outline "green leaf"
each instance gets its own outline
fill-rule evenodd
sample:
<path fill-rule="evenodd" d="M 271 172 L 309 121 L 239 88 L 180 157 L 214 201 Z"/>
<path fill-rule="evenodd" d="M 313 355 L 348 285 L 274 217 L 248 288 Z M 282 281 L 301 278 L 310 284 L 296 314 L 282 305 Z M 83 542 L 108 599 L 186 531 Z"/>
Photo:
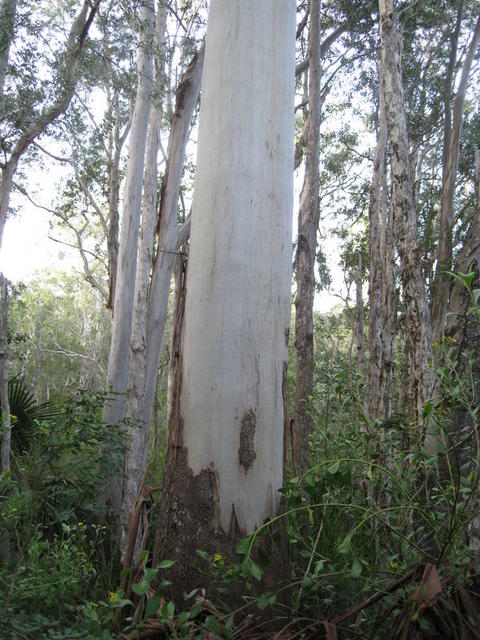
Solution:
<path fill-rule="evenodd" d="M 190 614 L 190 612 L 186 611 L 182 611 L 178 616 L 177 621 L 176 619 L 177 627 L 181 627 L 189 618 Z"/>
<path fill-rule="evenodd" d="M 241 570 L 244 576 L 248 578 L 252 573 L 250 560 L 247 556 L 241 564 Z"/>
<path fill-rule="evenodd" d="M 269 602 L 267 597 L 266 594 L 262 594 L 258 600 L 257 605 L 260 610 L 264 610 L 265 609 L 269 606 Z"/>
<path fill-rule="evenodd" d="M 150 585 L 144 581 L 141 582 L 132 584 L 132 590 L 135 594 L 140 595 L 144 595 L 149 591 L 150 587 Z"/>
<path fill-rule="evenodd" d="M 360 576 L 362 572 L 362 566 L 361 562 L 357 559 L 354 559 L 353 564 L 352 562 L 351 573 L 352 577 L 356 578 Z"/>
<path fill-rule="evenodd" d="M 480 289 L 474 289 L 472 292 L 473 301 L 475 306 L 477 306 L 480 296 Z"/>
<path fill-rule="evenodd" d="M 248 553 L 250 549 L 251 545 L 251 536 L 248 536 L 239 541 L 236 547 L 236 552 L 239 554 L 244 555 Z"/>
<path fill-rule="evenodd" d="M 145 607 L 145 611 L 144 615 L 145 619 L 151 617 L 156 614 L 161 604 L 161 599 L 157 596 L 155 596 L 147 600 Z"/>
<path fill-rule="evenodd" d="M 340 464 L 340 461 L 338 460 L 327 468 L 328 473 L 334 475 L 338 472 Z"/>
<path fill-rule="evenodd" d="M 339 546 L 338 549 L 339 553 L 344 554 L 348 553 L 351 549 L 352 538 L 351 534 L 348 534 Z"/>
<path fill-rule="evenodd" d="M 171 567 L 177 561 L 173 560 L 163 560 L 157 565 L 156 569 L 167 569 Z"/>
<path fill-rule="evenodd" d="M 422 414 L 423 418 L 427 418 L 431 413 L 433 409 L 433 403 L 430 401 L 429 401 L 425 403 Z"/>
<path fill-rule="evenodd" d="M 259 565 L 252 561 L 251 564 L 251 572 L 254 578 L 255 578 L 259 581 L 261 580 L 263 573 Z"/>
<path fill-rule="evenodd" d="M 197 555 L 204 560 L 208 561 L 209 560 L 209 556 L 208 555 L 205 551 L 199 550 L 197 548 L 196 553 Z"/>

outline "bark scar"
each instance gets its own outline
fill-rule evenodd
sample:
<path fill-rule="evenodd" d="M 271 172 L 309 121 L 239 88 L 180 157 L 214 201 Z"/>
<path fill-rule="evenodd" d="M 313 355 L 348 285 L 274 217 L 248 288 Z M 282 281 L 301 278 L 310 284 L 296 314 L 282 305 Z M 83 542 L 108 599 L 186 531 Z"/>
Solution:
<path fill-rule="evenodd" d="M 256 427 L 256 415 L 254 410 L 250 409 L 244 413 L 241 423 L 239 448 L 238 452 L 240 464 L 244 467 L 245 472 L 247 473 L 256 458 L 256 454 L 254 446 L 254 439 Z"/>

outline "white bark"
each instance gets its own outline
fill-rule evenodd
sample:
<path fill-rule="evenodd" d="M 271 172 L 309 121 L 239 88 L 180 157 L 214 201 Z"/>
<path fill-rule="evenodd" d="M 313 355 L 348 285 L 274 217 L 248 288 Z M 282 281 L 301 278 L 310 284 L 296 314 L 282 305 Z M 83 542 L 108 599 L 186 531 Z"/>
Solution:
<path fill-rule="evenodd" d="M 440 223 L 436 270 L 432 296 L 432 333 L 434 341 L 441 341 L 447 313 L 450 283 L 450 277 L 443 272 L 451 270 L 453 257 L 453 240 L 452 235 L 454 220 L 454 197 L 456 180 L 460 151 L 461 133 L 462 135 L 464 105 L 469 76 L 475 53 L 480 42 L 480 17 L 479 15 L 466 55 L 454 104 L 453 123 L 452 129 L 447 136 L 449 141 L 448 152 L 444 158 L 442 193 L 440 215 Z"/>
<path fill-rule="evenodd" d="M 150 424 L 153 399 L 167 313 L 173 262 L 180 247 L 189 238 L 183 234 L 184 227 L 177 228 L 177 206 L 183 172 L 185 153 L 191 122 L 199 94 L 204 62 L 204 49 L 198 52 L 187 70 L 179 88 L 167 154 L 168 158 L 162 191 L 159 220 L 158 246 L 152 276 L 147 315 L 147 345 L 146 377 L 143 419 L 145 423 Z"/>
<path fill-rule="evenodd" d="M 138 250 L 138 262 L 135 287 L 135 301 L 133 319 L 126 407 L 126 416 L 134 421 L 133 428 L 128 429 L 128 449 L 125 455 L 124 470 L 125 474 L 122 501 L 121 525 L 122 529 L 121 534 L 123 542 L 127 540 L 129 514 L 137 496 L 139 486 L 145 470 L 148 440 L 149 424 L 143 423 L 143 407 L 145 376 L 145 365 L 147 345 L 146 334 L 146 323 L 149 283 L 153 259 L 154 238 L 157 219 L 157 204 L 158 170 L 157 161 L 160 144 L 160 129 L 163 110 L 162 101 L 157 97 L 150 111 L 143 190 L 142 222 Z M 163 66 L 165 59 L 165 33 L 167 13 L 166 3 L 162 3 L 157 13 L 155 25 L 155 52 L 156 62 L 155 83 L 160 96 L 161 84 L 164 74 Z"/>
<path fill-rule="evenodd" d="M 104 410 L 104 420 L 113 425 L 118 424 L 124 418 L 125 396 L 127 389 L 130 353 L 129 346 L 131 338 L 137 263 L 137 253 L 140 223 L 144 166 L 148 124 L 151 102 L 153 64 L 154 0 L 146 0 L 141 6 L 139 46 L 137 59 L 138 79 L 138 88 L 130 135 L 128 160 L 126 174 L 115 293 L 115 304 L 110 352 L 107 375 L 107 390 L 123 395 L 112 396 Z M 109 490 L 108 498 L 114 511 L 119 510 L 121 498 L 121 482 L 114 482 Z"/>
<path fill-rule="evenodd" d="M 194 474 L 213 467 L 218 481 L 218 526 L 227 533 L 234 515 L 241 531 L 251 531 L 277 510 L 283 478 L 283 453 L 284 407 L 282 385 L 290 317 L 291 237 L 293 186 L 293 106 L 295 26 L 295 2 L 291 0 L 212 0 L 206 47 L 198 148 L 198 162 L 193 208 L 183 339 L 183 380 L 180 411 L 183 421 L 183 443 L 188 453 L 188 463 Z"/>

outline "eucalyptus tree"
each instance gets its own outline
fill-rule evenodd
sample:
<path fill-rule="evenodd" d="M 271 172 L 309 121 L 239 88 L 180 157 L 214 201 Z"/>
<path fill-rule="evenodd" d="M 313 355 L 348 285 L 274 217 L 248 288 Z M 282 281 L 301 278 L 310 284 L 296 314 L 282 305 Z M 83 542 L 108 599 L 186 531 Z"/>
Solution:
<path fill-rule="evenodd" d="M 15 96 L 7 89 L 9 100 L 9 110 L 4 109 L 2 115 L 2 144 L 6 152 L 6 158 L 2 165 L 2 173 L 0 181 L 0 248 L 2 243 L 3 235 L 14 177 L 21 159 L 33 144 L 59 116 L 65 113 L 73 97 L 77 81 L 77 66 L 88 32 L 97 12 L 100 0 L 92 2 L 84 0 L 77 14 L 73 20 L 65 43 L 57 54 L 61 61 L 61 67 L 55 80 L 44 87 L 53 97 L 49 99 L 42 97 L 38 102 L 36 92 L 29 96 L 26 105 L 22 104 L 22 95 Z M 28 107 L 26 111 L 15 109 L 15 100 L 19 100 L 22 108 Z M 32 92 L 32 88 L 20 87 L 25 92 Z M 12 121 L 18 126 L 12 126 Z"/>
<path fill-rule="evenodd" d="M 251 531 L 277 512 L 280 502 L 277 490 L 283 485 L 286 360 L 290 314 L 291 231 L 293 185 L 293 111 L 295 48 L 295 2 L 291 0 L 213 0 L 210 5 L 200 116 L 197 169 L 192 212 L 191 245 L 188 260 L 188 274 L 180 270 L 181 288 L 176 318 L 175 365 L 164 488 L 161 496 L 154 556 L 178 560 L 172 569 L 174 590 L 179 597 L 201 578 L 191 569 L 196 566 L 196 549 L 224 553 L 233 558 L 236 537 Z"/>
<path fill-rule="evenodd" d="M 476 22 L 466 53 L 454 102 L 453 113 L 453 121 L 450 128 L 451 121 L 449 103 L 446 104 L 444 147 L 442 167 L 442 190 L 439 223 L 439 238 L 436 259 L 436 269 L 432 292 L 432 328 L 434 341 L 441 340 L 447 312 L 450 282 L 448 276 L 443 272 L 451 270 L 453 257 L 454 196 L 459 157 L 464 114 L 464 105 L 469 77 L 475 53 L 480 42 L 480 15 Z M 451 86 L 453 80 L 451 70 L 455 65 L 453 54 L 456 50 L 456 46 L 452 46 L 452 53 L 453 63 L 449 64 L 446 81 L 450 86 L 445 87 L 447 94 L 452 91 Z M 460 29 L 462 3 L 460 1 L 456 28 L 454 34 L 455 41 L 458 40 L 458 33 Z"/>
<path fill-rule="evenodd" d="M 193 58 L 178 87 L 176 102 L 169 139 L 166 169 L 163 178 L 157 217 L 156 197 L 154 193 L 154 158 L 147 152 L 147 161 L 150 155 L 150 167 L 145 176 L 142 226 L 138 257 L 139 263 L 135 292 L 135 305 L 130 353 L 129 376 L 125 414 L 137 426 L 130 430 L 129 447 L 125 455 L 125 476 L 122 499 L 121 516 L 121 538 L 125 543 L 129 525 L 128 517 L 139 490 L 146 467 L 148 444 L 154 396 L 167 315 L 173 264 L 180 248 L 188 237 L 190 221 L 177 226 L 177 206 L 184 166 L 185 154 L 193 117 L 199 94 L 203 65 L 203 48 Z M 155 133 L 155 123 L 151 122 L 148 141 L 153 144 L 152 137 Z M 155 257 L 153 257 L 153 241 L 155 237 L 156 243 Z M 154 232 L 155 226 L 157 230 L 156 238 Z"/>
<path fill-rule="evenodd" d="M 126 173 L 115 292 L 115 307 L 112 328 L 112 334 L 106 383 L 107 390 L 112 394 L 104 409 L 104 419 L 108 424 L 117 425 L 124 419 L 125 401 L 125 394 L 127 390 L 130 353 L 128 348 L 131 338 L 133 317 L 138 244 L 141 216 L 142 190 L 149 116 L 151 107 L 151 97 L 153 81 L 153 43 L 155 16 L 155 7 L 154 0 L 147 0 L 140 5 L 139 18 L 139 39 L 137 61 L 138 85 L 130 134 L 129 151 Z M 114 482 L 106 491 L 105 501 L 114 514 L 118 515 L 122 498 L 121 482 Z"/>

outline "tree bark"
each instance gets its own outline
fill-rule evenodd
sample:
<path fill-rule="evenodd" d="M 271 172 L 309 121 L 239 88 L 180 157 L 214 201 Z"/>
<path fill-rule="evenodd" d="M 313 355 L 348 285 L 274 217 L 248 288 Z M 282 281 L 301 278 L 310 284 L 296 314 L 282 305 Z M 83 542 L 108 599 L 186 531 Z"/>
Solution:
<path fill-rule="evenodd" d="M 378 120 L 377 140 L 372 181 L 370 189 L 369 214 L 369 328 L 368 332 L 369 350 L 367 380 L 367 408 L 369 417 L 378 417 L 378 409 L 380 402 L 379 390 L 383 364 L 382 351 L 382 329 L 384 313 L 384 308 L 382 303 L 383 283 L 383 255 L 381 251 L 381 235 L 382 227 L 381 220 L 382 188 L 385 172 L 385 161 L 387 137 L 387 126 L 385 106 L 385 90 L 382 64 L 380 60 L 379 74 Z"/>
<path fill-rule="evenodd" d="M 379 383 L 379 402 L 376 416 L 385 419 L 389 418 L 392 412 L 392 387 L 394 368 L 393 346 L 397 332 L 397 308 L 398 298 L 395 279 L 395 253 L 394 236 L 393 215 L 388 203 L 386 173 L 384 171 L 382 193 L 382 206 L 380 247 L 382 265 L 382 312 L 381 335 L 381 373 Z"/>
<path fill-rule="evenodd" d="M 177 561 L 170 571 L 174 596 L 181 601 L 183 592 L 204 583 L 206 578 L 192 569 L 197 565 L 196 549 L 223 553 L 227 561 L 235 558 L 235 538 L 251 531 L 277 512 L 283 479 L 286 363 L 290 312 L 293 149 L 295 6 L 294 0 L 213 0 L 210 5 L 200 117 L 197 172 L 194 195 L 188 277 L 183 274 L 175 325 L 176 339 L 172 356 L 176 362 L 172 410 L 170 414 L 165 483 L 160 502 L 154 558 L 167 557 Z"/>
<path fill-rule="evenodd" d="M 424 404 L 431 394 L 433 382 L 432 361 L 432 345 L 430 316 L 421 269 L 421 253 L 417 238 L 417 228 L 412 173 L 410 164 L 408 139 L 401 71 L 401 60 L 402 40 L 394 12 L 392 0 L 379 0 L 382 64 L 384 68 L 386 108 L 388 135 L 391 151 L 392 175 L 392 205 L 395 241 L 401 262 L 401 276 L 407 328 L 412 350 L 412 367 L 410 371 L 411 393 L 415 418 L 420 420 Z"/>
<path fill-rule="evenodd" d="M 18 166 L 20 159 L 36 138 L 42 134 L 51 123 L 67 110 L 75 91 L 77 63 L 90 27 L 97 12 L 98 6 L 101 0 L 97 0 L 92 4 L 89 0 L 85 0 L 79 13 L 72 24 L 69 34 L 66 47 L 64 77 L 62 90 L 53 104 L 43 111 L 23 132 L 17 141 L 8 160 L 4 163 L 0 185 L 0 250 L 2 243 L 5 224 L 9 206 L 10 195 L 13 183 L 13 178 Z"/>
<path fill-rule="evenodd" d="M 10 46 L 14 36 L 16 10 L 17 0 L 2 0 L 0 7 L 0 114 L 3 110 L 3 101 L 4 87 L 8 64 Z"/>
<path fill-rule="evenodd" d="M 6 279 L 3 274 L 0 274 L 0 302 L 1 306 L 0 313 L 0 382 L 1 426 L 2 430 L 1 447 L 1 472 L 4 473 L 10 470 L 11 430 L 11 422 L 8 392 L 8 357 L 7 334 L 8 300 L 8 284 Z"/>
<path fill-rule="evenodd" d="M 295 438 L 296 468 L 300 474 L 309 467 L 310 455 L 311 421 L 308 404 L 313 391 L 313 360 L 314 354 L 313 331 L 313 302 L 315 290 L 315 270 L 318 226 L 319 222 L 319 172 L 321 105 L 321 0 L 310 0 L 309 39 L 309 110 L 306 136 L 305 175 L 300 200 L 296 265 L 297 292 L 295 302 L 296 389 L 295 398 Z"/>
<path fill-rule="evenodd" d="M 184 76 L 177 92 L 177 103 L 169 142 L 168 157 L 160 204 L 159 226 L 168 230 L 168 237 L 159 233 L 157 254 L 151 281 L 150 276 L 152 261 L 154 225 L 150 228 L 151 244 L 139 249 L 139 259 L 143 272 L 137 278 L 135 307 L 126 413 L 137 425 L 130 433 L 130 446 L 125 458 L 125 478 L 122 505 L 122 537 L 126 534 L 128 527 L 128 514 L 137 496 L 139 487 L 145 471 L 154 393 L 158 374 L 158 367 L 168 306 L 172 266 L 176 251 L 177 229 L 177 206 L 186 148 L 191 121 L 198 98 L 202 68 L 203 52 L 199 53 L 194 59 Z M 166 241 L 171 248 L 166 260 L 162 260 Z M 143 219 L 147 224 L 156 222 L 156 217 Z M 162 218 L 168 218 L 168 223 L 162 223 Z M 142 220 L 142 232 L 146 230 Z M 152 328 L 152 313 L 155 321 Z M 152 212 L 157 211 L 154 205 Z"/>
<path fill-rule="evenodd" d="M 110 352 L 109 356 L 106 385 L 108 392 L 114 392 L 105 406 L 103 417 L 106 422 L 112 425 L 118 425 L 125 417 L 125 395 L 127 390 L 130 354 L 129 347 L 132 331 L 138 243 L 140 224 L 143 180 L 148 123 L 151 105 L 153 65 L 154 0 L 146 0 L 141 6 L 139 44 L 137 60 L 138 78 L 138 88 L 131 128 L 120 239 L 116 280 L 115 301 Z M 122 482 L 117 479 L 105 490 L 104 500 L 116 518 L 119 514 L 122 495 Z"/>
<path fill-rule="evenodd" d="M 453 256 L 452 245 L 453 240 L 452 233 L 454 220 L 453 203 L 460 148 L 460 144 L 463 122 L 463 114 L 465 98 L 471 68 L 475 52 L 480 41 L 480 17 L 479 15 L 467 52 L 463 66 L 461 77 L 454 104 L 453 124 L 449 139 L 448 154 L 444 158 L 438 246 L 437 251 L 437 261 L 432 293 L 432 336 L 435 341 L 441 341 L 447 312 L 450 283 L 450 278 L 444 271 L 451 272 Z"/>
<path fill-rule="evenodd" d="M 355 316 L 355 330 L 357 354 L 357 368 L 361 376 L 362 384 L 364 383 L 366 372 L 365 343 L 364 318 L 364 311 L 362 267 L 362 257 L 360 251 L 359 252 L 358 264 L 355 276 L 355 289 L 356 293 Z"/>

